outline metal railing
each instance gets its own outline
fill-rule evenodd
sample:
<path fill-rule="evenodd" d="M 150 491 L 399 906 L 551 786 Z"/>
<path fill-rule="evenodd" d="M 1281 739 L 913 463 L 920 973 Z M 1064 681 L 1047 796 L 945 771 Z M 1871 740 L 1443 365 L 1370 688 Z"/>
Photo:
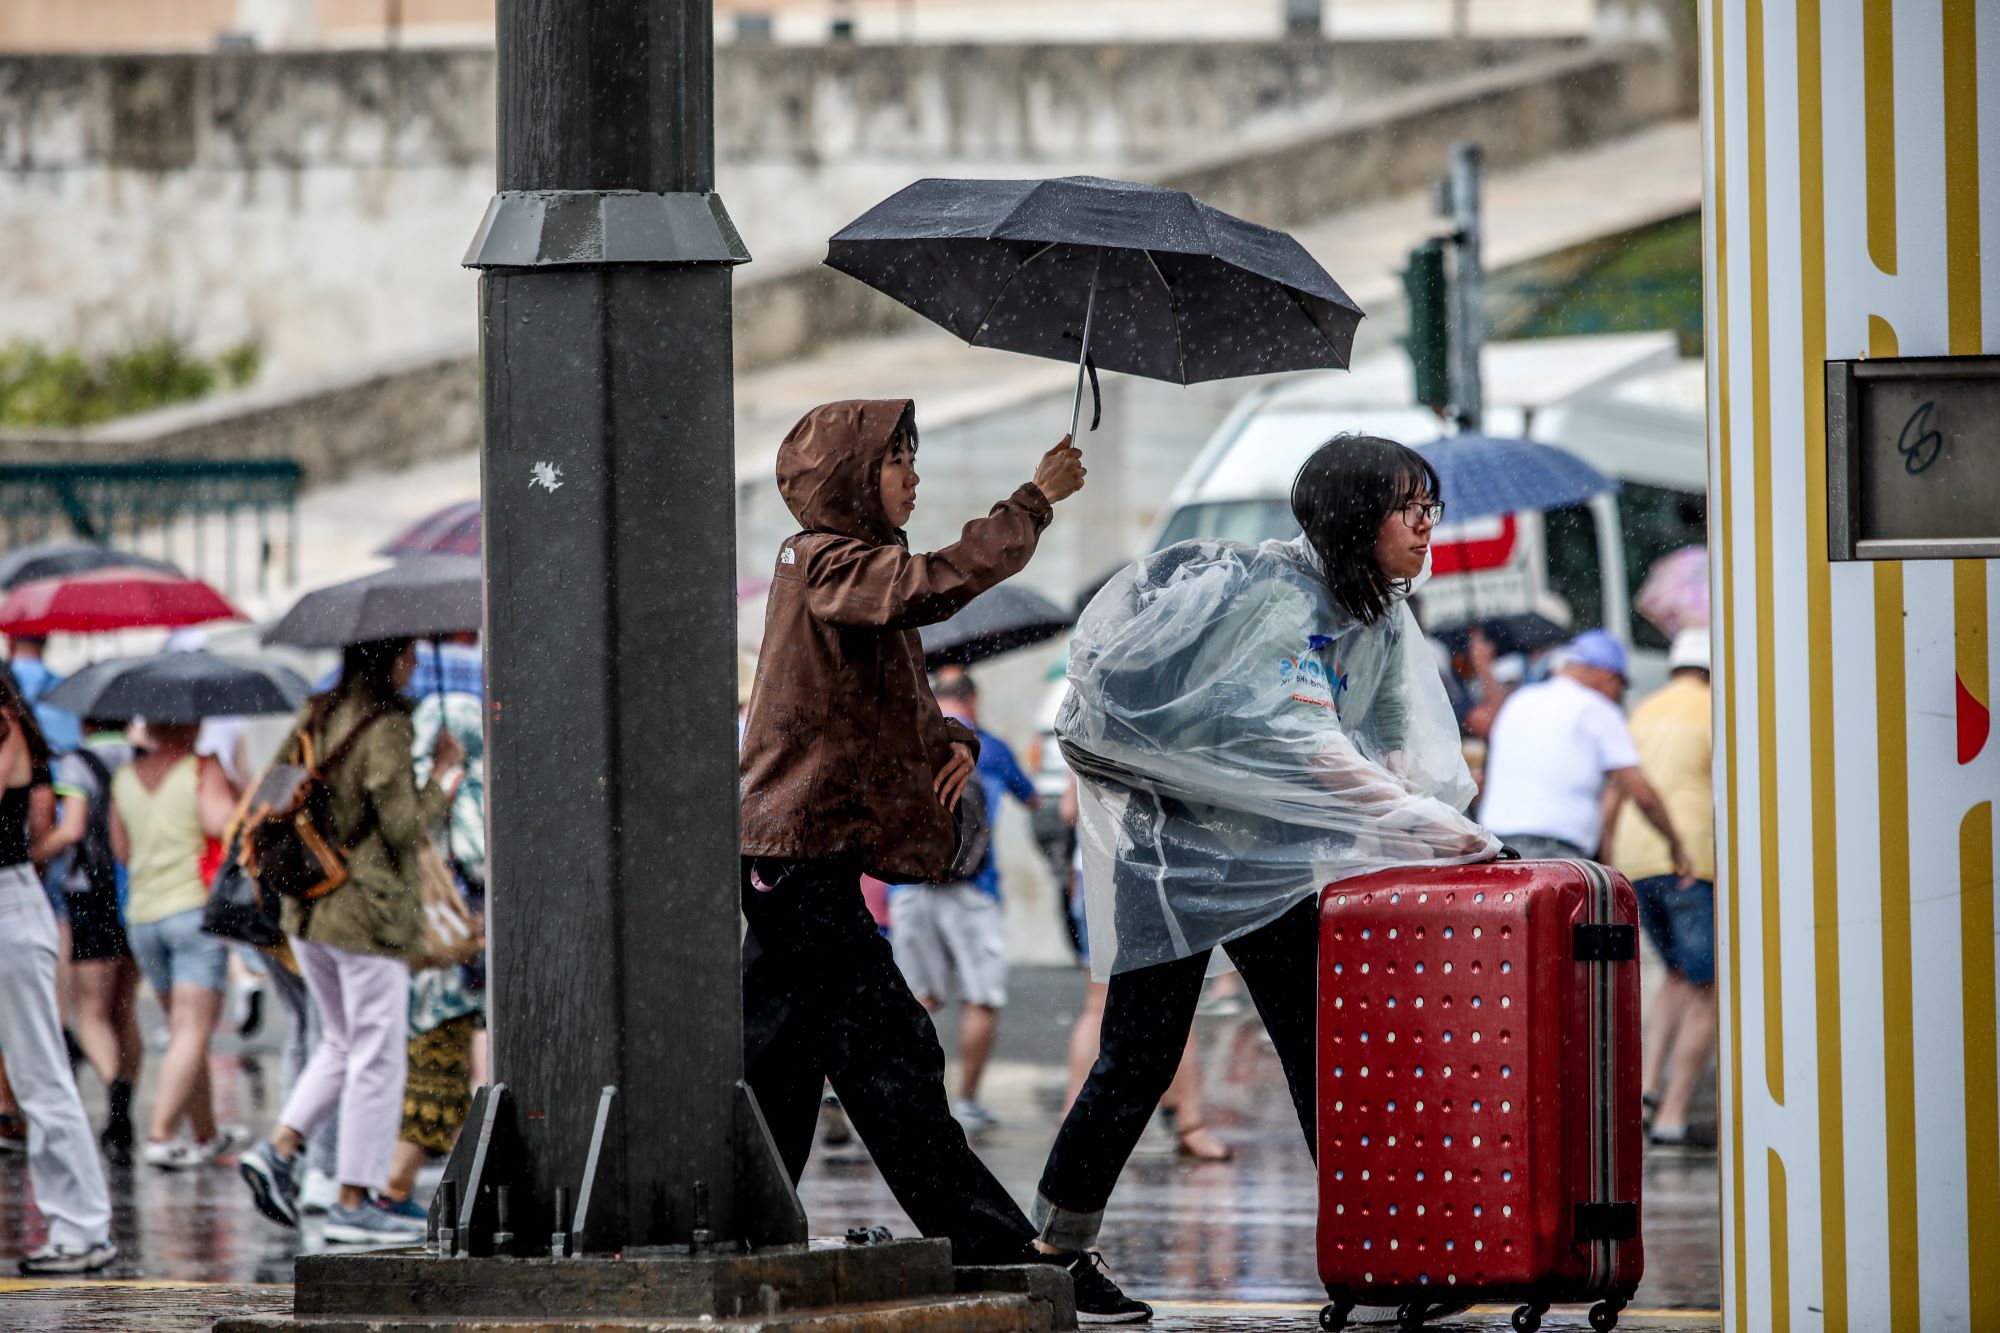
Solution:
<path fill-rule="evenodd" d="M 8 547 L 71 536 L 165 558 L 233 595 L 243 591 L 244 565 L 251 566 L 257 593 L 268 592 L 281 541 L 286 584 L 298 581 L 299 532 L 297 503 L 303 469 L 292 459 L 251 460 L 158 460 L 94 463 L 0 464 L 0 521 Z"/>

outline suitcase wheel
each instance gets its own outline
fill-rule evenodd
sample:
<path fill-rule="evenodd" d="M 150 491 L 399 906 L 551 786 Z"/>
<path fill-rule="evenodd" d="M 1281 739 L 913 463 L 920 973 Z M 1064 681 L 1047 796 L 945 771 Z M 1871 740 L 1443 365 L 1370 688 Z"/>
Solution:
<path fill-rule="evenodd" d="M 1625 1306 L 1625 1301 L 1613 1298 L 1598 1303 L 1592 1307 L 1589 1313 L 1590 1326 L 1599 1333 L 1606 1333 L 1617 1326 L 1619 1316 Z"/>
<path fill-rule="evenodd" d="M 1545 1305 L 1523 1304 L 1514 1311 L 1511 1318 L 1512 1327 L 1518 1333 L 1537 1333 L 1541 1326 L 1542 1317 L 1548 1307 Z"/>
<path fill-rule="evenodd" d="M 1433 1307 L 1427 1302 L 1417 1301 L 1403 1304 L 1398 1310 L 1397 1316 L 1399 1329 L 1406 1333 L 1419 1333 L 1427 1316 Z"/>
<path fill-rule="evenodd" d="M 1353 1302 L 1337 1300 L 1322 1307 L 1319 1316 L 1319 1327 L 1327 1333 L 1340 1333 L 1345 1327 L 1353 1308 Z"/>

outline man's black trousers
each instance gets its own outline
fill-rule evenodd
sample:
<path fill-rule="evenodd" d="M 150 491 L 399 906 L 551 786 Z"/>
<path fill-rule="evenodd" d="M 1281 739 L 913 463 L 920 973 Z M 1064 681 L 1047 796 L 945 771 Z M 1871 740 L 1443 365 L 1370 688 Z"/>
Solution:
<path fill-rule="evenodd" d="M 905 982 L 861 895 L 858 868 L 848 863 L 744 858 L 741 897 L 750 929 L 743 948 L 746 1075 L 794 1183 L 802 1174 L 811 1149 L 825 1080 L 829 1082 L 892 1192 L 923 1235 L 950 1239 L 957 1264 L 1023 1262 L 1033 1231 L 1018 1206 L 971 1149 L 947 1105 L 943 1055 L 931 1020 Z"/>
<path fill-rule="evenodd" d="M 1040 1181 L 1034 1211 L 1041 1239 L 1061 1249 L 1089 1249 L 1095 1240 L 1105 1205 L 1123 1168 L 1176 1072 L 1196 1010 L 1211 953 L 1206 950 L 1185 959 L 1112 975 L 1108 984 L 1097 1060 L 1059 1132 Z M 1277 920 L 1222 946 L 1237 968 L 1280 1058 L 1309 1151 L 1315 1151 L 1316 1003 L 1318 960 L 1317 895 L 1305 899 Z"/>

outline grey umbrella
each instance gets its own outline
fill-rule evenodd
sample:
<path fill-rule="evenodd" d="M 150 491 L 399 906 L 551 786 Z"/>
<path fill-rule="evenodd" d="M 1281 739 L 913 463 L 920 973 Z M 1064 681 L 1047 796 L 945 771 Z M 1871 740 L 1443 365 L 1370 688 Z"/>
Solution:
<path fill-rule="evenodd" d="M 119 720 L 142 716 L 151 721 L 170 724 L 193 724 L 207 717 L 294 712 L 309 691 L 306 682 L 294 672 L 274 664 L 243 661 L 200 652 L 168 652 L 152 656 L 115 659 L 97 663 L 76 672 L 49 691 L 43 702 L 83 718 Z"/>
<path fill-rule="evenodd" d="M 1028 589 L 1005 584 L 979 595 L 948 620 L 923 628 L 921 634 L 927 668 L 933 669 L 946 664 L 970 665 L 1054 638 L 1068 629 L 1075 619 L 1056 603 Z"/>
<path fill-rule="evenodd" d="M 13 550 L 0 557 L 0 589 L 10 589 L 22 583 L 109 568 L 137 568 L 177 574 L 182 572 L 168 562 L 90 542 L 43 542 Z"/>
<path fill-rule="evenodd" d="M 311 648 L 331 648 L 383 639 L 432 638 L 480 629 L 483 603 L 480 560 L 476 557 L 435 555 L 410 558 L 380 572 L 306 593 L 264 637 L 265 642 Z"/>
<path fill-rule="evenodd" d="M 1278 371 L 1346 366 L 1361 310 L 1294 237 L 1222 212 L 1179 190 L 1093 177 L 1043 180 L 921 180 L 885 200 L 830 239 L 827 264 L 875 287 L 970 343 L 1078 363 L 1071 433 L 1076 429 L 1085 373 L 1098 366 L 1182 384 Z"/>

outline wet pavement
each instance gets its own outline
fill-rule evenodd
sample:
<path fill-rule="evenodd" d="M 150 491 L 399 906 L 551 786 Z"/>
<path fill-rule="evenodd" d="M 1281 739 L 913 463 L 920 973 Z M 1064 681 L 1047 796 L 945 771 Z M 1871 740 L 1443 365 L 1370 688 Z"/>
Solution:
<path fill-rule="evenodd" d="M 1313 1329 L 1320 1303 L 1314 1277 L 1315 1179 L 1273 1056 L 1253 1016 L 1202 1019 L 1209 1122 L 1237 1153 L 1224 1164 L 1183 1163 L 1163 1127 L 1150 1129 L 1111 1199 L 1101 1240 L 1105 1261 L 1126 1290 L 1158 1304 L 1160 1330 Z M 176 1174 L 144 1167 L 113 1171 L 114 1232 L 124 1255 L 102 1282 L 53 1284 L 0 1280 L 0 1330 L 201 1329 L 220 1313 L 288 1309 L 289 1293 L 288 1284 L 295 1253 L 324 1248 L 311 1218 L 302 1236 L 274 1227 L 255 1212 L 234 1169 L 220 1166 Z M 1080 973 L 1067 969 L 1018 969 L 985 1099 L 1003 1124 L 974 1140 L 983 1157 L 1019 1199 L 1029 1200 L 1057 1123 L 1063 1076 L 1059 1060 L 1082 989 Z M 1712 1154 L 1649 1158 L 1645 1186 L 1646 1279 L 1620 1327 L 1667 1330 L 1715 1329 L 1720 1270 L 1716 1165 Z M 898 1235 L 915 1234 L 861 1148 L 851 1145 L 819 1150 L 801 1187 L 815 1234 L 835 1234 L 854 1225 L 887 1225 Z M 277 1032 L 268 1030 L 249 1043 L 220 1039 L 213 1069 L 221 1117 L 266 1129 L 277 1107 Z M 41 1239 L 39 1217 L 28 1202 L 23 1158 L 0 1153 L 0 1272 Z M 1508 1310 L 1495 1307 L 1430 1326 L 1443 1329 L 1506 1329 Z M 1552 1310 L 1544 1328 L 1586 1328 L 1583 1306 Z M 87 1073 L 81 1081 L 94 1121 L 102 1116 L 95 1081 Z"/>

